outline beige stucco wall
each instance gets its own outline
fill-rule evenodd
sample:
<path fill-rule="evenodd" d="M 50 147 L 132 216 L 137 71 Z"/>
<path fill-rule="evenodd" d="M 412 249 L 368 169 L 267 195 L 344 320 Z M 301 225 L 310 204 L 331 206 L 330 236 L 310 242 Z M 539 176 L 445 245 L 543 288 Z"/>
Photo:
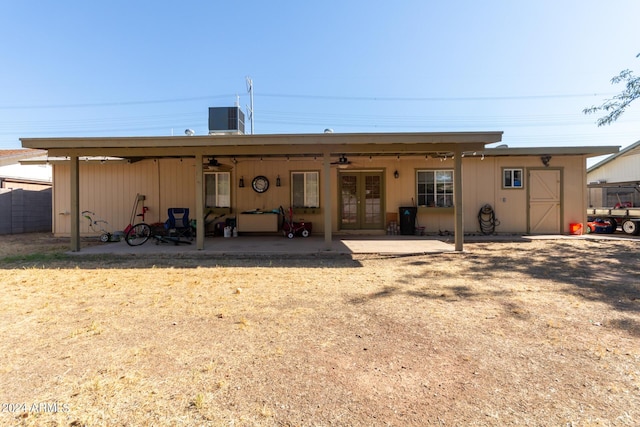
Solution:
<path fill-rule="evenodd" d="M 527 231 L 528 222 L 527 211 L 528 207 L 529 185 L 528 172 L 537 169 L 545 169 L 538 156 L 522 157 L 506 157 L 487 157 L 483 160 L 472 158 L 465 162 L 463 179 L 465 210 L 465 231 L 470 232 L 478 229 L 477 216 L 480 207 L 485 203 L 491 204 L 500 223 L 495 231 L 507 233 L 521 233 Z M 585 184 L 586 160 L 583 156 L 557 156 L 552 158 L 549 168 L 561 170 L 561 222 L 562 232 L 566 232 L 570 223 L 577 222 L 584 222 L 585 218 L 586 194 Z M 524 172 L 524 187 L 520 189 L 514 189 L 502 188 L 502 173 L 505 168 L 522 168 Z"/>
<path fill-rule="evenodd" d="M 133 163 L 97 162 L 80 162 L 80 209 L 96 212 L 96 217 L 108 221 L 112 230 L 121 230 L 128 224 L 136 194 L 146 195 L 145 206 L 149 209 L 144 220 L 149 223 L 166 221 L 168 207 L 187 207 L 195 210 L 195 159 L 149 159 Z M 479 232 L 477 216 L 479 209 L 487 203 L 492 205 L 501 224 L 495 230 L 501 233 L 525 233 L 527 229 L 527 170 L 542 167 L 539 156 L 523 157 L 492 157 L 468 156 L 463 159 L 464 232 L 470 233 Z M 218 159 L 222 164 L 231 166 L 231 196 L 233 213 L 256 209 L 269 210 L 290 205 L 290 171 L 320 171 L 320 209 L 326 206 L 323 188 L 323 163 L 321 158 L 289 159 L 278 158 L 250 159 L 238 159 L 235 165 L 230 158 Z M 416 171 L 426 169 L 453 169 L 453 159 L 442 160 L 423 156 L 409 157 L 362 157 L 348 156 L 351 163 L 346 170 L 383 171 L 385 191 L 384 211 L 397 214 L 399 206 L 413 206 L 416 189 Z M 555 156 L 548 167 L 560 169 L 563 182 L 562 201 L 562 231 L 566 232 L 570 222 L 584 222 L 586 203 L 586 162 L 584 156 Z M 54 170 L 53 232 L 57 235 L 70 235 L 69 163 L 55 163 Z M 426 208 L 418 209 L 418 224 L 430 233 L 454 230 L 454 216 L 451 210 L 444 212 Z M 525 180 L 524 189 L 502 189 L 502 168 L 524 168 Z M 331 166 L 332 221 L 332 231 L 339 231 L 337 186 L 340 169 L 336 165 Z M 319 213 L 299 212 L 293 219 L 313 222 L 314 233 L 323 232 L 323 215 Z M 250 181 L 257 175 L 265 175 L 270 181 L 270 189 L 262 194 L 253 192 Z M 87 222 L 81 219 L 81 234 L 88 233 Z M 238 188 L 239 177 L 244 177 L 245 188 Z M 282 183 L 282 187 L 275 187 L 278 174 Z M 393 178 L 397 169 L 400 178 Z"/>
<path fill-rule="evenodd" d="M 582 223 L 586 225 L 586 210 L 588 203 L 586 184 L 586 157 L 582 156 L 569 156 L 565 158 L 557 157 L 563 161 L 565 165 L 563 172 L 564 185 L 563 206 L 564 232 L 568 232 L 569 223 Z"/>
<path fill-rule="evenodd" d="M 133 163 L 97 162 L 80 162 L 80 211 L 88 210 L 96 213 L 96 218 L 107 221 L 112 231 L 124 229 L 129 223 L 137 193 L 145 196 L 144 206 L 149 209 L 144 220 L 149 223 L 166 221 L 166 209 L 175 203 L 181 204 L 188 199 L 191 208 L 195 205 L 195 165 L 193 159 L 161 159 L 159 160 L 145 160 Z M 53 177 L 54 189 L 53 216 L 53 230 L 56 235 L 70 235 L 70 196 L 69 163 L 55 163 Z M 80 234 L 86 234 L 90 231 L 85 219 L 81 218 Z M 161 184 L 166 187 L 160 192 Z M 142 219 L 135 218 L 134 223 Z"/>
<path fill-rule="evenodd" d="M 498 233 L 523 233 L 527 231 L 528 186 L 527 171 L 531 169 L 544 168 L 538 156 L 524 157 L 485 157 L 483 161 L 481 156 L 470 157 L 463 158 L 463 196 L 464 210 L 463 215 L 465 232 L 469 233 L 480 232 L 477 217 L 480 208 L 485 204 L 490 204 L 493 208 L 500 225 L 495 229 Z M 563 182 L 562 201 L 562 223 L 563 231 L 568 230 L 568 224 L 575 222 L 585 222 L 586 192 L 585 187 L 586 159 L 582 156 L 558 156 L 553 158 L 549 167 L 560 169 Z M 389 169 L 387 175 L 387 212 L 396 212 L 399 206 L 411 205 L 415 192 L 415 171 L 423 169 L 453 169 L 453 160 L 426 159 L 424 157 L 415 159 L 403 158 Z M 418 222 L 427 232 L 452 231 L 454 226 L 453 213 L 440 213 L 429 208 L 418 208 Z M 523 168 L 525 177 L 524 187 L 520 189 L 502 189 L 502 172 L 504 168 Z M 400 171 L 400 179 L 393 179 L 393 171 L 397 165 Z"/>

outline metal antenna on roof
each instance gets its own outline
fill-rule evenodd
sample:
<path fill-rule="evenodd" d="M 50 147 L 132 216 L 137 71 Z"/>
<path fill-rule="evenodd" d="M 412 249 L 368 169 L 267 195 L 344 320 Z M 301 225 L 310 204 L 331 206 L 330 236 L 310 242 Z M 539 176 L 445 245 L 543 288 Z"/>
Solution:
<path fill-rule="evenodd" d="M 254 134 L 254 114 L 253 91 L 253 83 L 252 79 L 248 76 L 246 76 L 246 78 L 247 90 L 250 96 L 250 106 L 247 106 L 247 108 L 251 125 L 251 134 Z"/>

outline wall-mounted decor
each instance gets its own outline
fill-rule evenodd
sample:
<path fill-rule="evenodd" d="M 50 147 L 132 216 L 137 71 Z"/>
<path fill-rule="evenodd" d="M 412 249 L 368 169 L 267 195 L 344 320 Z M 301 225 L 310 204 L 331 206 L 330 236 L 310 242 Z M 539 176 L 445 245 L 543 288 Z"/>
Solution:
<path fill-rule="evenodd" d="M 252 182 L 252 189 L 258 193 L 263 193 L 267 191 L 269 187 L 269 182 L 267 178 L 265 176 L 259 175 L 254 178 Z"/>

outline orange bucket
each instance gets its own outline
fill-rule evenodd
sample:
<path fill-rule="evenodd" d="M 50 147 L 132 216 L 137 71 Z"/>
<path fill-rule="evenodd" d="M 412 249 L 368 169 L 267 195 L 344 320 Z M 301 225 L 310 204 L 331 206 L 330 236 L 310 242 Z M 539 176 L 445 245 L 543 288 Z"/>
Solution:
<path fill-rule="evenodd" d="M 569 227 L 569 231 L 571 235 L 582 235 L 583 233 L 583 224 L 581 223 L 570 223 Z"/>

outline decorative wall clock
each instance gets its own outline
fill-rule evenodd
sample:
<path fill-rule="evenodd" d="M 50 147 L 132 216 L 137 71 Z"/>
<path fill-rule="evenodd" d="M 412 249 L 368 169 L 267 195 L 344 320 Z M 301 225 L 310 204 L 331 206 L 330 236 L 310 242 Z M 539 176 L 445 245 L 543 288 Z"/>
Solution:
<path fill-rule="evenodd" d="M 252 182 L 252 189 L 258 193 L 262 193 L 266 192 L 269 187 L 269 183 L 268 179 L 264 176 L 259 175 L 255 177 Z"/>

